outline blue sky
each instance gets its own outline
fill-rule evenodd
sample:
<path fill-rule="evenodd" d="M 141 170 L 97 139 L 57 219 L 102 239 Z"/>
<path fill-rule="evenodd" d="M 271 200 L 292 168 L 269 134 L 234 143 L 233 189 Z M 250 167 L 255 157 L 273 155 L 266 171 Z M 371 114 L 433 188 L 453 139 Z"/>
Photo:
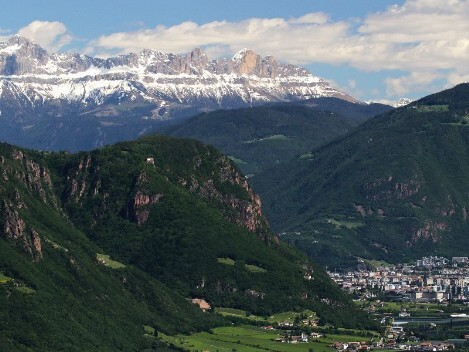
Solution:
<path fill-rule="evenodd" d="M 106 56 L 137 51 L 148 48 L 169 52 L 182 53 L 197 47 L 203 47 L 210 57 L 230 56 L 245 46 L 264 56 L 273 55 L 281 61 L 305 66 L 314 74 L 332 81 L 335 85 L 362 100 L 383 100 L 392 101 L 402 97 L 416 98 L 469 80 L 469 70 L 466 63 L 469 54 L 469 0 L 294 0 L 290 1 L 260 0 L 215 1 L 211 0 L 180 0 L 166 1 L 146 0 L 82 1 L 34 0 L 8 1 L 0 0 L 0 38 L 18 33 L 30 37 L 50 51 L 75 51 L 94 56 Z"/>

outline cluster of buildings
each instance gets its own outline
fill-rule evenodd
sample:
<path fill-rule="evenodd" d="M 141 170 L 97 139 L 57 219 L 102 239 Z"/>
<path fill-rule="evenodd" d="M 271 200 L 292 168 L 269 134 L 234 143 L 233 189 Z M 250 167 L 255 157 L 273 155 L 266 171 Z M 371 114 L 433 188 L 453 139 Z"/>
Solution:
<path fill-rule="evenodd" d="M 430 256 L 418 260 L 414 263 L 380 267 L 374 270 L 360 270 L 344 272 L 328 272 L 329 276 L 341 287 L 349 292 L 358 294 L 363 298 L 372 298 L 384 294 L 388 295 L 400 300 L 417 301 L 436 301 L 441 302 L 451 300 L 457 300 L 469 303 L 469 257 L 453 257 L 451 260 L 443 257 L 434 257 Z"/>
<path fill-rule="evenodd" d="M 398 343 L 393 341 L 383 342 L 378 342 L 370 343 L 362 341 L 363 342 L 338 342 L 334 343 L 331 347 L 338 351 L 356 352 L 363 351 L 367 351 L 377 349 L 397 350 L 402 351 L 427 352 L 444 351 L 451 350 L 455 349 L 455 345 L 451 343 L 443 342 L 433 342 L 427 341 L 410 344 Z"/>

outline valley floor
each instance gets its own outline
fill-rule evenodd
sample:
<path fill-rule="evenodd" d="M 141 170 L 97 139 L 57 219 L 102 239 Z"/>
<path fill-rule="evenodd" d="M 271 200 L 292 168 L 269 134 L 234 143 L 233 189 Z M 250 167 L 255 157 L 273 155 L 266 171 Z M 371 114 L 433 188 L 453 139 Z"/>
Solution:
<path fill-rule="evenodd" d="M 216 328 L 209 332 L 204 332 L 195 334 L 188 336 L 179 335 L 175 336 L 162 336 L 162 339 L 168 343 L 184 349 L 188 351 L 239 351 L 248 352 L 263 351 L 292 352 L 298 351 L 331 352 L 333 344 L 339 341 L 349 342 L 354 341 L 370 341 L 370 337 L 351 335 L 340 335 L 334 334 L 312 339 L 309 337 L 309 342 L 283 342 L 279 341 L 285 335 L 286 331 L 274 329 L 271 330 L 256 326 L 242 325 L 244 326 L 222 327 Z"/>

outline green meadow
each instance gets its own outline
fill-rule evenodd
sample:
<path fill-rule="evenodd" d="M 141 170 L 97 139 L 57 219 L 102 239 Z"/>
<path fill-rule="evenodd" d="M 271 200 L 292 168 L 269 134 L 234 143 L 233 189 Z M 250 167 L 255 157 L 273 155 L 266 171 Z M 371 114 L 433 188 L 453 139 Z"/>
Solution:
<path fill-rule="evenodd" d="M 266 330 L 259 327 L 249 326 L 234 326 L 232 327 L 219 327 L 207 332 L 198 333 L 188 336 L 183 335 L 169 336 L 161 334 L 157 335 L 164 341 L 187 351 L 208 351 L 213 352 L 220 351 L 237 351 L 248 352 L 263 351 L 292 352 L 301 351 L 328 352 L 332 351 L 331 345 L 335 342 L 340 341 L 344 342 L 349 341 L 369 341 L 369 337 L 353 335 L 337 335 L 339 334 L 328 335 L 307 343 L 291 343 L 274 341 L 283 335 L 284 330 Z"/>

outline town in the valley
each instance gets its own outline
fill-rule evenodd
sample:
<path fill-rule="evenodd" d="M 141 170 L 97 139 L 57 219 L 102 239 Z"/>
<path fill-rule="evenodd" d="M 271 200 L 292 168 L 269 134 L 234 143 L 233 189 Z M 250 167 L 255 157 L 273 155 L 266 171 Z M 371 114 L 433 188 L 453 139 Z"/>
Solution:
<path fill-rule="evenodd" d="M 419 259 L 415 263 L 390 265 L 385 264 L 377 265 L 372 268 L 368 265 L 359 265 L 357 270 L 341 272 L 333 271 L 328 271 L 329 276 L 344 290 L 350 293 L 355 297 L 355 301 L 372 314 L 386 326 L 386 331 L 380 340 L 374 343 L 374 347 L 389 349 L 421 351 L 438 351 L 465 348 L 469 345 L 469 257 L 457 257 L 447 258 L 436 256 L 430 256 Z M 345 343 L 333 346 L 340 350 L 358 349 Z"/>
<path fill-rule="evenodd" d="M 343 289 L 361 298 L 371 298 L 384 295 L 388 300 L 424 302 L 442 302 L 455 301 L 469 303 L 469 257 L 454 257 L 450 259 L 436 256 L 422 257 L 413 264 L 382 265 L 370 270 L 363 269 L 354 271 L 340 272 L 328 271 L 329 276 Z"/>

